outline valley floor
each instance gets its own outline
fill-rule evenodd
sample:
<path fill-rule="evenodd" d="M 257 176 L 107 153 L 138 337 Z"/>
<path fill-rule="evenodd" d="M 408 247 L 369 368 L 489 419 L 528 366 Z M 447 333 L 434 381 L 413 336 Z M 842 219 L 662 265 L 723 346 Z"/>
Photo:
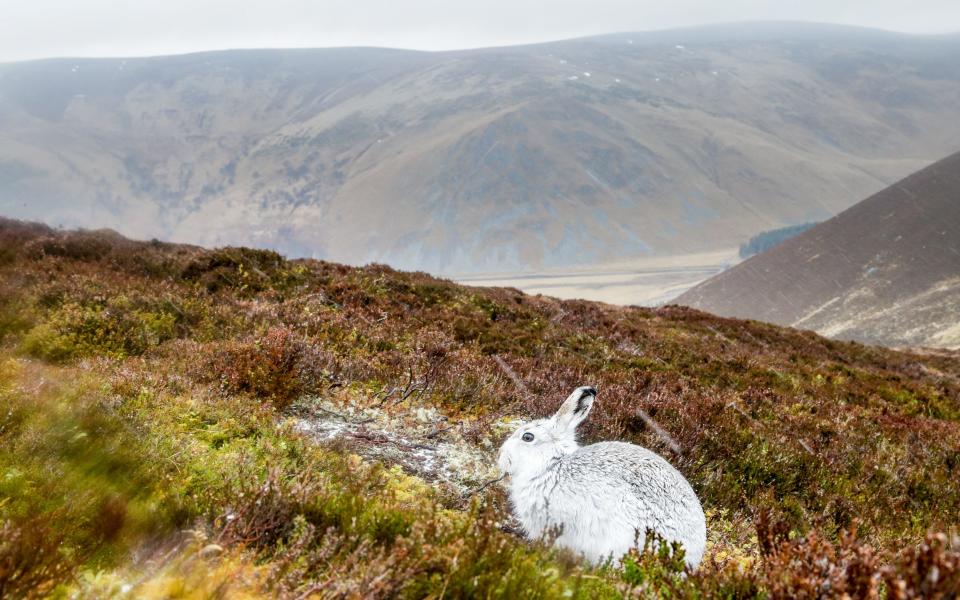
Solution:
<path fill-rule="evenodd" d="M 585 299 L 620 305 L 655 306 L 666 303 L 701 282 L 739 262 L 738 249 L 730 248 L 706 253 L 650 257 L 569 269 L 553 269 L 523 273 L 503 273 L 454 276 L 455 281 L 468 285 L 491 287 L 513 287 L 530 294 L 542 294 L 563 299 Z"/>

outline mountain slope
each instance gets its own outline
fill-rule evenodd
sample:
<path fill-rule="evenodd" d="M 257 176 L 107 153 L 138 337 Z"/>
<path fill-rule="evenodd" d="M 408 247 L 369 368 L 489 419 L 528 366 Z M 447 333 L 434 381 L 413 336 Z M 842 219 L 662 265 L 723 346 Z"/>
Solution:
<path fill-rule="evenodd" d="M 70 226 L 113 227 L 125 233 L 209 245 L 240 243 L 352 263 L 372 261 L 442 273 L 532 270 L 733 248 L 760 230 L 825 218 L 960 146 L 960 37 L 914 36 L 823 25 L 769 24 L 703 28 L 644 34 L 623 34 L 521 47 L 437 53 L 366 49 L 236 51 L 141 59 L 67 59 L 0 65 L 0 213 Z"/>
<path fill-rule="evenodd" d="M 824 223 L 701 284 L 680 296 L 675 302 L 722 315 L 744 317 L 810 329 L 832 337 L 892 345 L 917 345 L 960 348 L 960 151 L 900 181 Z"/>
<path fill-rule="evenodd" d="M 647 309 L 529 296 L 507 288 L 472 288 L 379 265 L 355 268 L 243 248 L 206 249 L 125 239 L 111 232 L 70 232 L 0 219 L 0 544 L 0 592 L 4 597 L 171 598 L 190 592 L 205 597 L 512 597 L 606 599 L 641 596 L 768 598 L 801 597 L 812 589 L 872 598 L 881 581 L 910 597 L 948 597 L 960 581 L 960 555 L 954 539 L 927 533 L 953 530 L 960 515 L 960 356 L 917 354 L 841 342 L 764 323 L 737 321 L 678 307 Z M 632 555 L 624 569 L 595 568 L 522 539 L 512 527 L 503 491 L 495 482 L 497 446 L 520 420 L 551 415 L 572 387 L 594 383 L 600 392 L 589 419 L 580 427 L 584 443 L 625 439 L 668 457 L 695 487 L 708 516 L 708 556 L 697 573 L 679 575 L 667 552 Z"/>

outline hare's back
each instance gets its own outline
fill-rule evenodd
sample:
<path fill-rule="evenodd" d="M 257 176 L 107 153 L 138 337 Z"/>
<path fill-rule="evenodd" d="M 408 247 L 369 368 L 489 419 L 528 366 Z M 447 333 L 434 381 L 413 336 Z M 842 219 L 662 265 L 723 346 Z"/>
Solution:
<path fill-rule="evenodd" d="M 568 457 L 569 476 L 604 482 L 603 487 L 623 488 L 646 496 L 645 490 L 665 493 L 670 497 L 695 496 L 694 492 L 682 474 L 663 458 L 655 453 L 643 447 L 623 442 L 602 442 L 582 447 Z"/>
<path fill-rule="evenodd" d="M 574 530 L 586 539 L 603 539 L 609 541 L 597 552 L 602 556 L 610 553 L 620 555 L 637 542 L 636 534 L 650 528 L 667 539 L 681 542 L 686 552 L 686 561 L 692 566 L 699 564 L 705 548 L 706 526 L 703 511 L 695 492 L 680 472 L 662 457 L 642 447 L 622 442 L 604 442 L 583 447 L 562 459 L 563 467 L 558 479 L 568 502 L 576 508 L 570 520 L 578 525 Z M 588 507 L 596 508 L 595 515 Z"/>

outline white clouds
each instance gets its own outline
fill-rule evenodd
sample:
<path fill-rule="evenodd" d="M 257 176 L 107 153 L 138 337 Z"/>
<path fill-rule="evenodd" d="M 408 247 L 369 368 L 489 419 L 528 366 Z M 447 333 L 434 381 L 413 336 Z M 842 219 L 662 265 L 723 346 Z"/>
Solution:
<path fill-rule="evenodd" d="M 615 31 L 640 31 L 716 22 L 751 20 L 801 20 L 844 23 L 912 32 L 943 32 L 960 30 L 960 3 L 955 0 L 917 0 L 909 4 L 898 0 L 813 0 L 803 3 L 771 2 L 764 0 L 678 0 L 668 3 L 645 0 L 159 0 L 32 0 L 0 0 L 0 61 L 59 55 L 140 55 L 242 47 L 306 47 L 370 45 L 427 49 L 444 49 L 533 42 Z"/>

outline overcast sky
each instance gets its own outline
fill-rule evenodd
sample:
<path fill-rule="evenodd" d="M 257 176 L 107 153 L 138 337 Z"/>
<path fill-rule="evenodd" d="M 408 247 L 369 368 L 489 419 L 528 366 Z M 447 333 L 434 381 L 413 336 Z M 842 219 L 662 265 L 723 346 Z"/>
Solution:
<path fill-rule="evenodd" d="M 201 50 L 246 47 L 315 47 L 369 45 L 433 50 L 537 42 L 600 33 L 652 30 L 709 23 L 751 20 L 799 20 L 850 24 L 916 33 L 960 32 L 960 0 L 622 0 L 139 0 L 0 0 L 0 62 L 54 56 L 127 56 L 181 53 Z"/>

